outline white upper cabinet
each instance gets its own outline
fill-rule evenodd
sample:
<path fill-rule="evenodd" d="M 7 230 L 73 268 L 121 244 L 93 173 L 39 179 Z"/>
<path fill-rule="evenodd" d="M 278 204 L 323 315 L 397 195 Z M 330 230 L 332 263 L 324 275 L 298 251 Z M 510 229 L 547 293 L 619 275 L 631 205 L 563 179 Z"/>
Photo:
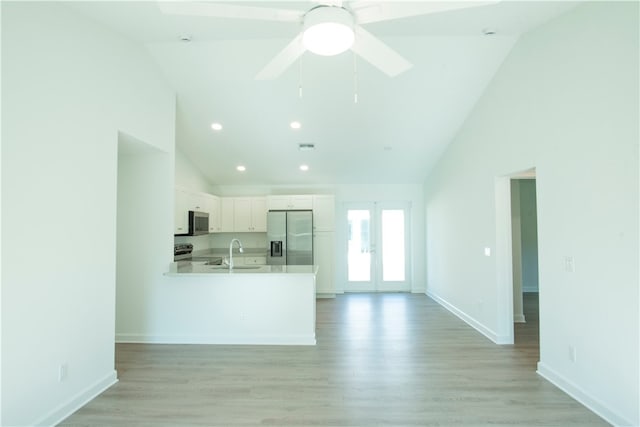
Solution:
<path fill-rule="evenodd" d="M 234 198 L 234 222 L 233 231 L 240 232 L 248 232 L 252 231 L 252 223 L 251 202 L 251 198 Z"/>
<path fill-rule="evenodd" d="M 314 231 L 334 231 L 335 214 L 334 195 L 298 195 L 255 197 L 222 197 L 190 190 L 186 188 L 175 187 L 174 234 L 188 234 L 188 211 L 197 211 L 209 213 L 209 233 L 224 232 L 267 232 L 267 210 L 313 210 Z"/>
<path fill-rule="evenodd" d="M 174 234 L 184 234 L 188 233 L 188 211 L 209 212 L 208 207 L 208 196 L 215 197 L 207 194 L 194 191 L 180 187 L 175 187 L 174 199 Z"/>
<path fill-rule="evenodd" d="M 186 234 L 188 231 L 188 210 L 187 191 L 183 189 L 176 187 L 174 197 L 175 197 L 174 204 L 174 234 Z"/>
<path fill-rule="evenodd" d="M 222 205 L 222 232 L 266 232 L 267 203 L 265 197 L 237 197 L 235 198 L 222 198 L 221 207 Z"/>
<path fill-rule="evenodd" d="M 313 203 L 312 196 L 308 195 L 286 195 L 282 196 L 267 196 L 268 210 L 309 210 L 313 208 Z"/>
<path fill-rule="evenodd" d="M 312 195 L 313 203 L 313 227 L 315 231 L 334 231 L 335 227 L 335 199 L 333 195 Z"/>
<path fill-rule="evenodd" d="M 234 232 L 234 218 L 235 214 L 234 210 L 234 198 L 224 197 L 220 199 L 221 215 L 221 232 Z"/>
<path fill-rule="evenodd" d="M 254 197 L 251 201 L 252 231 L 257 232 L 267 232 L 267 202 L 265 197 Z"/>
<path fill-rule="evenodd" d="M 209 213 L 209 231 L 210 233 L 223 231 L 221 229 L 221 219 L 220 198 L 214 195 L 208 194 L 203 194 L 205 207 L 204 211 Z"/>

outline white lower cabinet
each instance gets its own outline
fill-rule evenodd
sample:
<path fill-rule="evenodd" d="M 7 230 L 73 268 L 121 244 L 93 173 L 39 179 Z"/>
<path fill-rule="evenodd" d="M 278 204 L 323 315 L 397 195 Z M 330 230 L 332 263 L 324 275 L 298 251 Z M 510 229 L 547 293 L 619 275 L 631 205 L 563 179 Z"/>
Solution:
<path fill-rule="evenodd" d="M 316 294 L 335 294 L 335 286 L 334 259 L 335 253 L 334 232 L 316 232 L 313 239 L 314 263 L 319 267 L 316 279 Z"/>
<path fill-rule="evenodd" d="M 243 264 L 246 265 L 266 265 L 266 256 L 244 256 L 246 257 L 241 257 L 243 260 Z"/>

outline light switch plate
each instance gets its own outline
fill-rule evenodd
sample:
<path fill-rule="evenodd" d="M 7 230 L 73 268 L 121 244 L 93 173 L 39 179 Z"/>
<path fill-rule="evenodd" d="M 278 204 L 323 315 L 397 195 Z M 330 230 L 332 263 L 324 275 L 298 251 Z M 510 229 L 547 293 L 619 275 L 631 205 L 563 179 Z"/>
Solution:
<path fill-rule="evenodd" d="M 575 272 L 575 265 L 574 258 L 571 256 L 565 256 L 564 259 L 564 267 L 566 272 L 571 272 L 571 273 Z"/>

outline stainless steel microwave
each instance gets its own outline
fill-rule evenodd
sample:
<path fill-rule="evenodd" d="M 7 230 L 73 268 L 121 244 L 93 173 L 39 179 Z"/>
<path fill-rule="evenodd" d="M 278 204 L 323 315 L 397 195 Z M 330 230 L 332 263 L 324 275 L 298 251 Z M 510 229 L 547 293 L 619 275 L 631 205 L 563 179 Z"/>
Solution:
<path fill-rule="evenodd" d="M 188 211 L 188 220 L 189 228 L 188 235 L 193 236 L 200 235 L 209 234 L 209 213 L 205 212 L 193 211 Z"/>

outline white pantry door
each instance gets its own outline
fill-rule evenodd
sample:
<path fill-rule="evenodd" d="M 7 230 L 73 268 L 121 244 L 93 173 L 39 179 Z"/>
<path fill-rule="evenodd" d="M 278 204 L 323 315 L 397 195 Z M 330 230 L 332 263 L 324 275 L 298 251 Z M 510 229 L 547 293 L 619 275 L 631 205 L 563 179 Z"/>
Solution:
<path fill-rule="evenodd" d="M 347 276 L 345 292 L 368 292 L 411 291 L 409 260 L 409 227 L 410 203 L 383 203 L 367 202 L 365 203 L 349 203 L 346 207 L 347 235 Z"/>

